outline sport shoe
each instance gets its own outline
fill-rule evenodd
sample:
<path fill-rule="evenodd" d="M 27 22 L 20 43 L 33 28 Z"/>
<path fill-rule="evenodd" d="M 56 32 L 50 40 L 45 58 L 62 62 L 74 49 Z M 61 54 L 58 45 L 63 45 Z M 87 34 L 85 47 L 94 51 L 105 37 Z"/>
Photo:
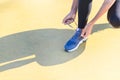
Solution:
<path fill-rule="evenodd" d="M 85 41 L 86 41 L 87 38 L 84 38 L 80 36 L 82 31 L 82 30 L 78 28 L 72 38 L 69 40 L 68 41 L 65 45 L 64 47 L 65 51 L 70 52 L 75 51 L 79 46 L 81 44 Z"/>

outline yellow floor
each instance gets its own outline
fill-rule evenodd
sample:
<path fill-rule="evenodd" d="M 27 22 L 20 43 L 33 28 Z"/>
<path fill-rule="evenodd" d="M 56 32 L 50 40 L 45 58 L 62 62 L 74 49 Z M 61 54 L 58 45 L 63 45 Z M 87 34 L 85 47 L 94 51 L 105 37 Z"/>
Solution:
<path fill-rule="evenodd" d="M 62 20 L 67 13 L 69 12 L 72 2 L 72 0 L 0 0 L 0 80 L 120 80 L 120 44 L 119 45 L 120 37 L 120 29 L 113 29 L 107 22 L 106 18 L 106 14 L 100 19 L 96 23 L 95 25 L 92 33 L 87 41 L 79 47 L 79 49 L 74 52 L 70 53 L 66 53 L 63 48 L 63 47 L 65 43 L 74 33 L 74 29 L 69 28 L 69 27 L 62 24 Z M 89 20 L 93 17 L 98 10 L 103 0 L 94 0 L 93 3 L 93 7 Z M 73 24 L 74 28 L 76 28 L 77 27 Z"/>

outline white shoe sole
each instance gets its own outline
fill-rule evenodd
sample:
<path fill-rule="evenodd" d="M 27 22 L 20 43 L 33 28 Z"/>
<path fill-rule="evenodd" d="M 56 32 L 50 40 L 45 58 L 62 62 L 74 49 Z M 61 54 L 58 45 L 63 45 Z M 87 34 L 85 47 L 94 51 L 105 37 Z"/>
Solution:
<path fill-rule="evenodd" d="M 70 50 L 67 50 L 67 52 L 72 52 L 76 50 L 77 48 L 78 50 L 78 48 L 81 44 L 87 40 L 87 38 L 84 38 L 84 39 L 80 41 L 76 47 Z"/>

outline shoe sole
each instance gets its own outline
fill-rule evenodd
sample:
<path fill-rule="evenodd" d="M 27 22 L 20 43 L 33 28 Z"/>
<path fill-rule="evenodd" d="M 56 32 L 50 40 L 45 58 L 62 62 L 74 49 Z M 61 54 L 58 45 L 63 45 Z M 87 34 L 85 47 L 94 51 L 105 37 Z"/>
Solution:
<path fill-rule="evenodd" d="M 64 51 L 71 52 L 72 52 L 76 50 L 77 48 L 78 50 L 78 48 L 81 44 L 87 40 L 87 38 L 84 39 L 78 43 L 78 45 L 74 48 L 70 50 L 66 50 Z"/>

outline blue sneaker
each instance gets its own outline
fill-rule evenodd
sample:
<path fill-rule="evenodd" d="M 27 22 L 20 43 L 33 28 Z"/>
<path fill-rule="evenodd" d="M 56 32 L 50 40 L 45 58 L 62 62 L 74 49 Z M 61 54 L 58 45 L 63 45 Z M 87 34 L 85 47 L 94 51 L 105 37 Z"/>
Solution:
<path fill-rule="evenodd" d="M 64 47 L 65 49 L 65 51 L 70 52 L 75 51 L 79 46 L 81 44 L 85 41 L 86 41 L 87 37 L 86 39 L 80 36 L 82 31 L 82 30 L 78 28 L 72 38 L 66 43 Z"/>

